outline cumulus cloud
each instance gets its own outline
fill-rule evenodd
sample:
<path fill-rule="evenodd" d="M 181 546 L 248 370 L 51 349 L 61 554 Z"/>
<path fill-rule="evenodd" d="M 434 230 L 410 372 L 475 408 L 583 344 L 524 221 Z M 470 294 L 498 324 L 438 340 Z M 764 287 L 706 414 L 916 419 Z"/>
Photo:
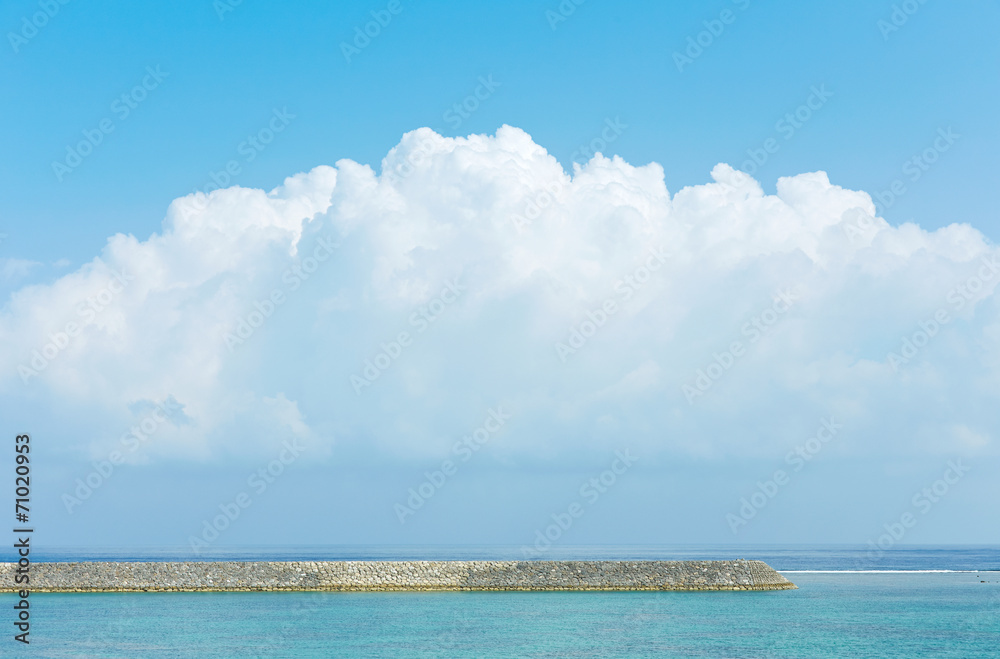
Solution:
<path fill-rule="evenodd" d="M 184 413 L 161 424 L 142 448 L 143 459 L 197 459 L 265 455 L 291 436 L 311 442 L 313 460 L 332 455 L 405 459 L 446 454 L 455 439 L 477 427 L 488 408 L 503 404 L 513 417 L 491 450 L 504 462 L 569 458 L 627 445 L 651 455 L 770 455 L 809 435 L 820 416 L 838 415 L 846 425 L 841 452 L 995 452 L 1000 336 L 995 289 L 1000 251 L 972 227 L 958 223 L 930 233 L 910 223 L 895 228 L 877 216 L 870 195 L 834 185 L 822 171 L 780 179 L 772 196 L 748 175 L 720 163 L 707 183 L 670 192 L 659 164 L 636 165 L 600 155 L 569 173 L 525 132 L 505 125 L 495 134 L 446 139 L 426 128 L 407 133 L 376 170 L 348 160 L 293 176 L 271 192 L 236 187 L 177 199 L 168 209 L 162 231 L 144 240 L 116 234 L 93 261 L 47 285 L 22 287 L 9 297 L 0 318 L 0 391 L 5 400 L 73 411 L 88 432 L 64 439 L 68 448 L 101 455 L 111 449 L 156 405 L 175 400 Z"/>

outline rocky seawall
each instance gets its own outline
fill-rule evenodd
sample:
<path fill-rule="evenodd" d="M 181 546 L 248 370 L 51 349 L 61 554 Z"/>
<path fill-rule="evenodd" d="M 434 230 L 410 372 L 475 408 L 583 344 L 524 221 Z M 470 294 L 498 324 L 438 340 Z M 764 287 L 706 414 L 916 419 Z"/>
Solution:
<path fill-rule="evenodd" d="M 35 592 L 154 592 L 177 591 L 430 591 L 447 590 L 470 591 L 649 590 L 664 591 L 740 590 L 777 590 L 797 587 L 762 561 L 737 560 L 733 561 L 509 561 L 245 562 L 109 562 L 37 563 L 30 566 L 30 591 Z M 0 592 L 17 592 L 23 585 L 15 585 L 16 564 L 0 562 Z"/>

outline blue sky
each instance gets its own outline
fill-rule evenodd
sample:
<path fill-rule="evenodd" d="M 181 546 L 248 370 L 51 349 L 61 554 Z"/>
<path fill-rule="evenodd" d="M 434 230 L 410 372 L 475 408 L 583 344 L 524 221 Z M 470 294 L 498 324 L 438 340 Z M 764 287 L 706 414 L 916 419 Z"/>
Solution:
<path fill-rule="evenodd" d="M 529 543 L 576 499 L 586 506 L 560 543 L 868 542 L 911 510 L 918 520 L 902 542 L 998 542 L 996 401 L 1000 333 L 991 264 L 1000 228 L 988 191 L 1000 140 L 996 124 L 999 9 L 995 2 L 862 3 L 654 2 L 295 2 L 274 6 L 183 1 L 156 7 L 107 2 L 18 2 L 3 6 L 0 244 L 5 374 L 0 383 L 6 429 L 27 429 L 42 440 L 36 470 L 40 533 L 50 544 L 184 545 L 243 491 L 252 500 L 216 543 Z M 75 508 L 64 498 L 118 446 L 126 463 Z M 75 319 L 86 326 L 35 378 L 17 370 Z M 512 417 L 467 460 L 454 443 L 475 432 L 501 406 Z M 790 455 L 831 419 L 845 426 L 800 468 Z M 942 309 L 949 319 L 903 364 L 894 355 Z M 259 493 L 249 475 L 283 455 L 290 463 Z M 156 429 L 134 452 L 121 437 L 144 419 Z M 922 488 L 962 475 L 925 513 Z M 359 388 L 355 379 L 384 352 L 391 364 Z M 585 484 L 610 469 L 616 483 L 594 498 Z M 418 509 L 405 502 L 427 480 L 436 494 Z M 66 154 L 89 136 L 99 143 L 78 163 Z M 600 332 L 565 352 L 588 318 Z M 725 375 L 691 397 L 712 363 Z M 181 408 L 165 422 L 149 416 L 169 400 Z M 768 502 L 732 522 L 757 490 Z M 616 452 L 629 450 L 640 458 L 619 474 Z M 265 321 L 243 338 L 238 329 L 256 311 Z M 548 189 L 558 202 L 527 218 Z M 385 160 L 405 173 L 395 183 L 382 176 Z M 199 198 L 215 181 L 241 188 Z M 438 472 L 449 458 L 455 468 L 437 488 Z M 97 295 L 91 323 L 79 305 Z M 777 469 L 789 471 L 787 484 L 770 486 Z"/>

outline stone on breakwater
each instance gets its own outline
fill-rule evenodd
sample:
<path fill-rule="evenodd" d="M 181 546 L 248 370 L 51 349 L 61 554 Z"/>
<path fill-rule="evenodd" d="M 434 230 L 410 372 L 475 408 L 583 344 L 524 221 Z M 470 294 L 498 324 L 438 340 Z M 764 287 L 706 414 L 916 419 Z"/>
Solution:
<path fill-rule="evenodd" d="M 797 587 L 762 561 L 737 560 L 733 561 L 471 561 L 199 562 L 113 562 L 37 563 L 32 566 L 30 589 L 34 592 L 237 591 L 417 591 L 444 590 L 546 591 L 555 590 L 777 590 Z M 0 592 L 17 592 L 13 580 L 16 564 L 0 562 Z"/>

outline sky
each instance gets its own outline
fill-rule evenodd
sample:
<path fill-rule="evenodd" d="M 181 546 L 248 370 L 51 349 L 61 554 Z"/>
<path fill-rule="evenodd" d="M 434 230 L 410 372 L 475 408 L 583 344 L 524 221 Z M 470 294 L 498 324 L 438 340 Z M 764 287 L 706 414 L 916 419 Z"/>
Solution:
<path fill-rule="evenodd" d="M 13 471 L 15 434 L 31 433 L 35 538 L 45 546 L 183 546 L 193 551 L 262 544 L 503 544 L 538 558 L 559 544 L 816 543 L 1000 543 L 997 399 L 1000 381 L 1000 224 L 989 192 L 1000 139 L 996 126 L 999 8 L 995 2 L 845 2 L 834 5 L 736 0 L 689 3 L 566 1 L 495 3 L 185 1 L 165 5 L 15 0 L 0 8 L 0 110 L 0 401 L 8 449 L 0 452 L 0 468 Z"/>

